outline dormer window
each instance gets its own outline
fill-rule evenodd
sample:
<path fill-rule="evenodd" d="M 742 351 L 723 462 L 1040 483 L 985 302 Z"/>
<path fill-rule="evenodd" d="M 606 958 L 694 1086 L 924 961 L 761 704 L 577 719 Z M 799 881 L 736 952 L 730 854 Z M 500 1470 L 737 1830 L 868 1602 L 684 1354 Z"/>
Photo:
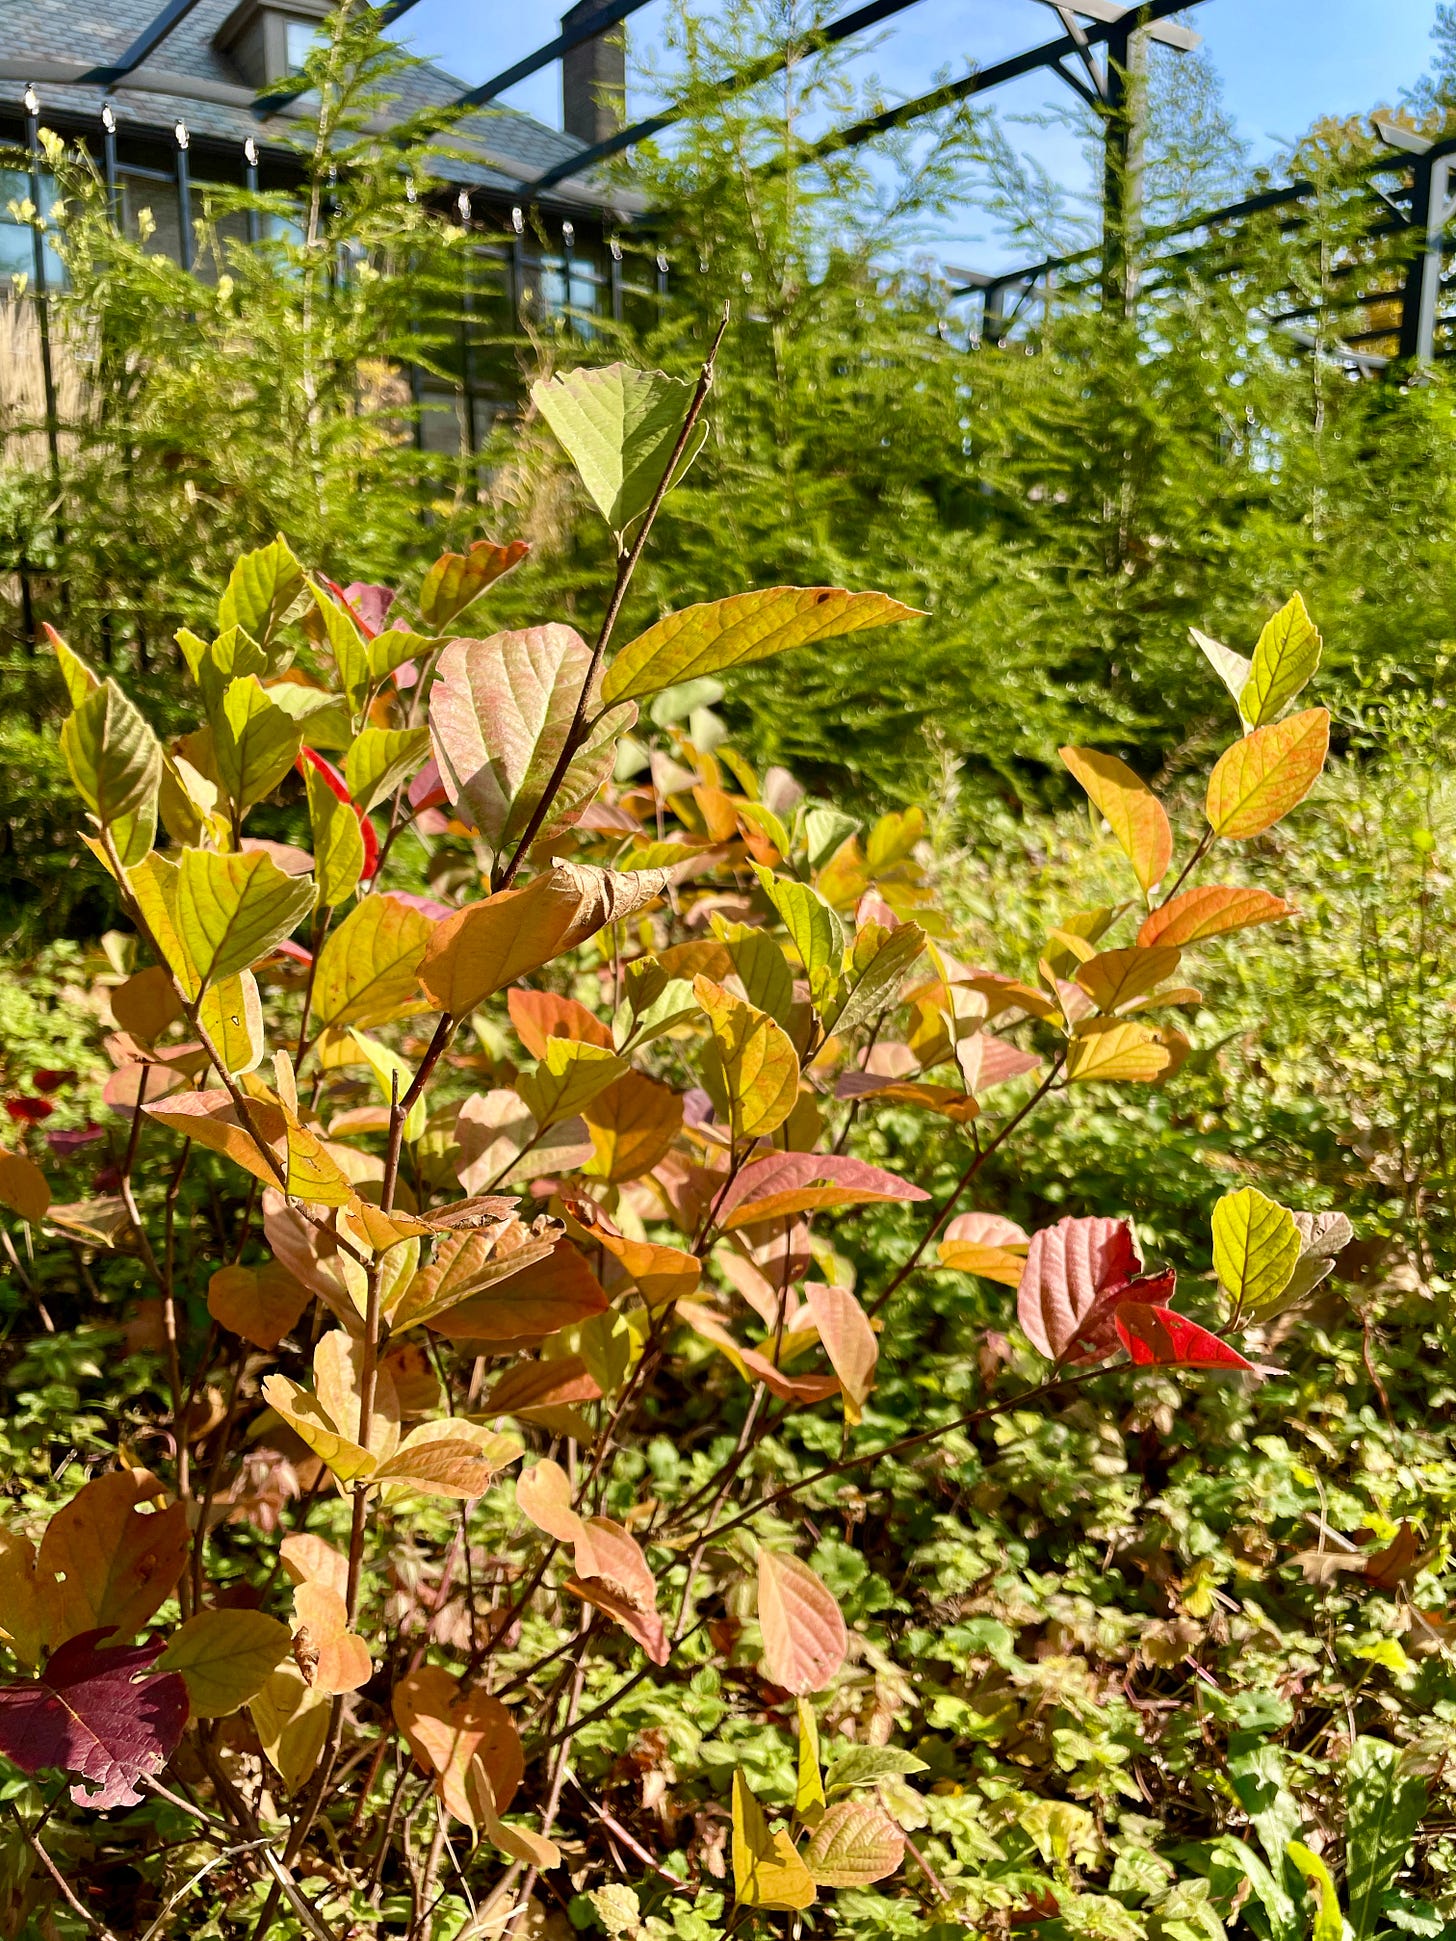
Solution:
<path fill-rule="evenodd" d="M 286 0 L 282 5 L 270 0 L 241 0 L 214 37 L 217 45 L 252 87 L 261 90 L 281 85 L 299 73 L 318 40 L 321 25 L 330 11 L 329 0 Z"/>

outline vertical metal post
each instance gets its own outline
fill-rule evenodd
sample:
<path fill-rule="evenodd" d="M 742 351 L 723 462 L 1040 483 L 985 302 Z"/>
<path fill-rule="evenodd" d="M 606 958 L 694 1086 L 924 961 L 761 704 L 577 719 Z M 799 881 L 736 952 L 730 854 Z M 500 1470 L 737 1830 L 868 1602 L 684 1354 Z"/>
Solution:
<path fill-rule="evenodd" d="M 1452 163 L 1449 157 L 1424 155 L 1415 158 L 1411 206 L 1414 252 L 1407 271 L 1402 302 L 1399 357 L 1428 363 L 1434 358 L 1437 315 L 1445 253 L 1445 232 L 1452 213 L 1451 175 Z"/>
<path fill-rule="evenodd" d="M 660 252 L 656 259 L 656 293 L 659 325 L 665 321 L 669 286 L 669 265 L 667 256 Z"/>
<path fill-rule="evenodd" d="M 180 232 L 180 259 L 183 270 L 192 271 L 194 259 L 190 178 L 188 155 L 190 137 L 185 124 L 179 120 L 174 130 L 177 147 L 176 162 L 176 185 Z"/>
<path fill-rule="evenodd" d="M 1103 220 L 1103 305 L 1108 311 L 1129 319 L 1134 314 L 1138 290 L 1142 227 L 1143 179 L 1146 133 L 1147 34 L 1140 27 L 1140 10 L 1131 10 L 1112 30 L 1107 45 L 1107 97 L 1104 111 L 1105 129 Z"/>
<path fill-rule="evenodd" d="M 524 232 L 524 218 L 522 209 L 516 205 L 512 210 L 511 269 L 511 298 L 513 326 L 519 326 L 525 302 L 526 288 L 523 236 Z"/>
<path fill-rule="evenodd" d="M 26 115 L 26 133 L 30 179 L 30 198 L 36 213 L 37 225 L 32 232 L 35 299 L 41 355 L 47 443 L 54 486 L 59 498 L 60 484 L 60 466 L 57 399 L 51 343 L 45 242 L 39 224 L 42 207 L 42 182 L 39 137 L 39 99 L 33 87 L 27 87 L 23 99 Z M 64 544 L 63 536 L 58 523 L 57 542 Z"/>
<path fill-rule="evenodd" d="M 474 252 L 468 241 L 462 253 L 462 280 L 459 337 L 461 353 L 461 371 L 467 450 L 472 457 L 477 453 L 477 439 L 475 415 L 476 382 L 472 272 Z M 463 228 L 469 233 L 473 215 L 472 199 L 468 191 L 462 188 L 457 195 L 457 211 Z"/>
<path fill-rule="evenodd" d="M 119 226 L 122 218 L 120 201 L 116 133 L 116 116 L 110 104 L 106 103 L 102 106 L 101 115 L 103 134 L 103 165 L 109 213 L 113 222 Z"/>
<path fill-rule="evenodd" d="M 564 321 L 568 335 L 578 334 L 585 335 L 573 324 L 573 293 L 572 289 L 573 255 L 575 232 L 574 224 L 568 220 L 562 223 L 563 246 Z"/>
<path fill-rule="evenodd" d="M 983 307 L 981 337 L 983 346 L 995 346 L 999 344 L 1005 332 L 1005 302 L 1006 284 L 994 282 L 986 285 L 983 294 Z"/>
<path fill-rule="evenodd" d="M 611 313 L 614 323 L 620 323 L 623 318 L 622 264 L 623 254 L 619 240 L 613 236 L 609 243 L 609 268 Z"/>
<path fill-rule="evenodd" d="M 260 213 L 253 202 L 259 193 L 259 175 L 258 171 L 259 151 L 255 140 L 250 137 L 245 140 L 243 152 L 244 156 L 245 190 L 250 200 L 246 215 L 246 233 L 249 246 L 256 246 L 261 239 L 261 222 Z"/>

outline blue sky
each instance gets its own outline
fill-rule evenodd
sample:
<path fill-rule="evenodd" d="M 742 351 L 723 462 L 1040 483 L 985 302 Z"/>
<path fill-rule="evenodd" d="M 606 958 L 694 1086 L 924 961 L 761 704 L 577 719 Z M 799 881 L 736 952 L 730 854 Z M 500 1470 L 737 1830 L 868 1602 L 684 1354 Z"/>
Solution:
<path fill-rule="evenodd" d="M 1355 114 L 1396 98 L 1427 66 L 1437 0 L 1204 0 L 1190 14 L 1223 81 L 1227 103 L 1258 160 L 1276 154 L 1321 114 Z M 889 99 L 923 92 L 942 69 L 958 74 L 1054 36 L 1057 17 L 1037 0 L 918 0 L 904 14 L 861 42 L 855 62 L 862 79 L 874 75 Z M 549 39 L 557 29 L 557 8 L 538 0 L 418 0 L 404 30 L 410 46 L 476 83 Z M 504 100 L 555 124 L 560 122 L 560 67 L 550 67 L 517 86 Z M 1024 129 L 1018 139 L 1065 180 L 1075 181 L 1081 163 L 1073 135 Z M 1069 98 L 1059 85 L 1036 76 L 1001 90 L 992 98 L 1007 115 L 1029 113 Z M 631 19 L 629 50 L 647 54 L 659 44 L 667 0 L 655 0 Z M 945 238 L 947 248 L 978 244 L 980 261 L 998 257 L 969 211 L 959 234 Z M 629 111 L 634 117 L 654 105 L 656 97 L 639 85 L 630 91 Z M 731 6 L 735 0 L 697 0 L 700 10 Z M 837 0 L 832 13 L 848 12 L 854 0 Z"/>

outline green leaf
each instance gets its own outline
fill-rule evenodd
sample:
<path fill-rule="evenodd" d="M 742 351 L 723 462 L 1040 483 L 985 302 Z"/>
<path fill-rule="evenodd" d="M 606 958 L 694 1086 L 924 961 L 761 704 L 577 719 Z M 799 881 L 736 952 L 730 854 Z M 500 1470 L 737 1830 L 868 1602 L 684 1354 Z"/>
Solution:
<path fill-rule="evenodd" d="M 1241 714 L 1250 728 L 1257 728 L 1275 720 L 1285 707 L 1305 688 L 1319 667 L 1322 649 L 1321 637 L 1311 621 L 1301 596 L 1297 593 L 1262 629 L 1240 699 Z"/>
<path fill-rule="evenodd" d="M 530 396 L 566 451 L 593 500 L 621 544 L 624 533 L 647 510 L 669 464 L 691 402 L 694 384 L 659 372 L 641 371 L 621 363 L 595 370 L 582 369 L 534 383 Z M 673 484 L 683 476 L 707 437 L 707 421 L 700 419 L 673 475 Z"/>
<path fill-rule="evenodd" d="M 925 1761 L 900 1748 L 863 1745 L 853 1745 L 836 1757 L 826 1773 L 826 1787 L 829 1792 L 876 1785 L 886 1779 L 905 1776 L 928 1769 Z"/>
<path fill-rule="evenodd" d="M 1301 1827 L 1299 1808 L 1285 1781 L 1283 1754 L 1277 1746 L 1265 1743 L 1229 1758 L 1227 1777 L 1275 1872 L 1282 1872 L 1286 1849 Z"/>
<path fill-rule="evenodd" d="M 285 938 L 314 906 L 315 891 L 312 879 L 288 877 L 265 852 L 225 855 L 189 848 L 182 853 L 176 887 L 176 930 L 201 984 L 227 978 L 243 970 Z"/>
<path fill-rule="evenodd" d="M 549 1039 L 537 1067 L 518 1076 L 515 1089 L 541 1129 L 575 1115 L 629 1069 L 628 1062 L 602 1046 L 558 1036 Z"/>
<path fill-rule="evenodd" d="M 1401 1868 L 1427 1804 L 1427 1786 L 1422 1779 L 1402 1772 L 1399 1749 L 1385 1741 L 1362 1735 L 1354 1740 L 1345 1775 L 1347 1917 L 1357 1941 L 1373 1933 L 1380 1916 L 1380 1901 Z"/>
<path fill-rule="evenodd" d="M 414 1070 L 399 1054 L 368 1035 L 356 1030 L 351 1033 L 352 1040 L 373 1072 L 385 1104 L 391 1107 L 406 1094 L 414 1078 Z M 425 1093 L 421 1093 L 412 1106 L 403 1123 L 403 1139 L 411 1144 L 422 1135 L 427 1121 L 428 1103 Z"/>
<path fill-rule="evenodd" d="M 47 624 L 45 630 L 49 642 L 56 657 L 63 682 L 73 708 L 78 708 L 101 684 L 99 678 L 85 661 L 71 649 L 54 629 Z"/>
<path fill-rule="evenodd" d="M 365 863 L 365 848 L 358 817 L 352 805 L 339 799 L 311 763 L 305 776 L 319 904 L 322 908 L 337 908 L 356 888 Z"/>
<path fill-rule="evenodd" d="M 1233 1874 L 1235 1881 L 1246 1880 L 1254 1898 L 1264 1913 L 1272 1941 L 1301 1941 L 1303 1924 L 1299 1908 L 1279 1877 L 1274 1874 L 1248 1844 L 1231 1836 L 1224 1836 L 1213 1843 L 1209 1857 L 1215 1864 L 1214 1878 L 1215 1892 L 1220 1891 L 1217 1876 L 1219 1863 Z"/>
<path fill-rule="evenodd" d="M 174 1632 L 152 1670 L 179 1672 L 187 1687 L 191 1715 L 201 1718 L 226 1716 L 254 1697 L 291 1649 L 292 1641 L 287 1625 L 256 1610 L 217 1608 L 200 1611 Z"/>
<path fill-rule="evenodd" d="M 836 588 L 779 586 L 692 606 L 668 615 L 617 654 L 602 684 L 602 698 L 608 702 L 640 697 L 693 678 L 761 660 L 781 652 L 859 631 L 921 616 L 916 610 L 875 591 L 855 593 Z"/>
<path fill-rule="evenodd" d="M 1249 659 L 1195 628 L 1190 628 L 1191 637 L 1214 669 L 1239 708 L 1243 719 L 1242 697 L 1252 666 Z"/>
<path fill-rule="evenodd" d="M 840 1036 L 859 1029 L 894 1000 L 906 972 L 926 947 L 926 932 L 911 922 L 887 932 L 874 925 L 874 947 L 851 986 L 848 975 L 841 984 L 838 1010 L 825 1013 L 826 1027 Z M 850 973 L 861 960 L 861 944 L 866 934 L 863 930 L 856 939 Z"/>
<path fill-rule="evenodd" d="M 726 945 L 749 1002 L 787 1029 L 790 1024 L 794 1001 L 793 974 L 781 946 L 767 931 L 751 925 L 731 923 L 716 913 L 711 920 L 714 934 Z"/>
<path fill-rule="evenodd" d="M 437 639 L 400 628 L 391 627 L 385 629 L 366 643 L 369 671 L 373 680 L 380 681 L 406 662 L 412 660 L 424 664 L 440 645 Z"/>
<path fill-rule="evenodd" d="M 797 1103 L 800 1067 L 797 1054 L 786 1033 L 766 1014 L 738 999 L 706 977 L 697 976 L 692 983 L 698 1003 L 708 1017 L 712 1034 L 704 1060 L 704 1082 L 715 1104 L 729 1122 L 735 1139 L 763 1137 L 783 1124 Z"/>
<path fill-rule="evenodd" d="M 756 864 L 752 867 L 763 891 L 784 924 L 801 961 L 809 984 L 811 1003 L 822 1013 L 833 1005 L 839 986 L 845 946 L 844 929 L 838 916 L 811 886 L 775 876 L 771 870 Z"/>
<path fill-rule="evenodd" d="M 360 810 L 366 813 L 410 775 L 427 757 L 430 741 L 428 728 L 390 730 L 369 726 L 364 729 L 349 748 L 345 764 L 345 779 L 353 800 Z"/>
<path fill-rule="evenodd" d="M 1344 1923 L 1334 1882 L 1323 1860 L 1301 1841 L 1289 1840 L 1286 1850 L 1289 1859 L 1318 1894 L 1318 1909 L 1309 1941 L 1343 1941 Z"/>
<path fill-rule="evenodd" d="M 265 647 L 305 587 L 304 571 L 281 534 L 271 544 L 244 555 L 236 564 L 218 606 L 218 631 L 238 625 Z"/>
<path fill-rule="evenodd" d="M 820 804 L 808 810 L 804 817 L 804 832 L 808 862 L 812 870 L 819 871 L 861 826 L 860 820 L 832 806 Z"/>
<path fill-rule="evenodd" d="M 162 774 L 162 747 L 143 716 L 111 678 L 90 692 L 61 727 L 60 745 L 78 793 L 98 822 L 109 830 L 123 866 L 130 868 L 151 850 L 155 835 L 158 797 Z"/>
<path fill-rule="evenodd" d="M 1252 1187 L 1225 1196 L 1216 1206 L 1212 1217 L 1214 1269 L 1237 1314 L 1242 1316 L 1277 1297 L 1288 1284 L 1300 1255 L 1301 1238 L 1293 1214 Z"/>
<path fill-rule="evenodd" d="M 350 614 L 325 586 L 310 582 L 310 589 L 350 708 L 357 712 L 369 687 L 371 677 L 368 646 Z"/>
<path fill-rule="evenodd" d="M 214 719 L 213 753 L 217 771 L 238 817 L 272 792 L 296 761 L 304 732 L 302 724 L 275 703 L 254 674 L 229 681 Z"/>

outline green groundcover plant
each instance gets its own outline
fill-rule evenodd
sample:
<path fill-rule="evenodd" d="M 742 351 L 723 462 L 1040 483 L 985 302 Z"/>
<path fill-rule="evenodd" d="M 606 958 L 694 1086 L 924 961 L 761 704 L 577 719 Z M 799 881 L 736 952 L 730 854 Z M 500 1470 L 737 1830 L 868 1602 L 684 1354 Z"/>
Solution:
<path fill-rule="evenodd" d="M 8 1933 L 513 1934 L 564 1907 L 575 1926 L 696 1941 L 752 1927 L 1190 1937 L 1374 1934 L 1428 1803 L 1428 1785 L 1355 1684 L 1338 1758 L 1290 1734 L 1297 1692 L 1223 1683 L 1196 1660 L 1220 1573 L 1188 1559 L 1172 1614 L 1095 1612 L 1092 1561 L 1079 1551 L 1024 1653 L 1010 1592 L 992 1617 L 974 1599 L 1051 1528 L 1175 1575 L 1142 1540 L 1098 1421 L 1131 1409 L 1138 1436 L 1172 1438 L 1182 1397 L 1233 1444 L 1351 1237 L 1348 1221 L 1237 1188 L 1213 1209 L 1209 1278 L 1190 1301 L 1122 1218 L 1069 1216 L 1029 1231 L 983 1195 L 1061 1100 L 1177 1083 L 1196 947 L 1291 915 L 1273 891 L 1223 882 L 1215 860 L 1270 830 L 1312 791 L 1326 762 L 1329 715 L 1300 703 L 1322 645 L 1298 595 L 1267 623 L 1250 657 L 1198 638 L 1236 704 L 1239 732 L 1209 773 L 1201 832 L 1179 841 L 1158 798 L 1120 759 L 1069 746 L 1062 757 L 1126 861 L 1123 900 L 1061 917 L 1025 980 L 965 961 L 929 876 L 919 810 L 856 822 L 681 726 L 734 667 L 919 617 L 887 592 L 775 585 L 670 613 L 622 646 L 614 628 L 662 502 L 703 444 L 716 346 L 695 383 L 617 365 L 542 381 L 533 398 L 612 534 L 616 565 L 593 641 L 557 622 L 491 634 L 482 615 L 527 548 L 485 540 L 436 561 L 413 594 L 330 578 L 279 539 L 237 561 L 209 637 L 182 631 L 198 725 L 165 746 L 118 684 L 51 637 L 71 704 L 60 744 L 84 812 L 79 839 L 109 877 L 125 919 L 91 988 L 63 987 L 105 1049 L 100 1122 L 61 1108 L 95 1084 L 88 1042 L 72 1066 L 5 1072 L 16 1147 L 0 1156 L 0 1201 L 26 1359 L 6 1375 L 47 1448 L 14 1424 L 14 1497 L 0 1530 L 0 1747 L 11 1767 L 0 1915 Z M 1306 1583 L 1338 1600 L 1344 1575 L 1404 1600 L 1421 1562 L 1408 1524 L 1349 1540 L 1324 1519 Z M 921 1355 L 925 1282 L 969 1290 L 939 1375 Z M 110 1422 L 67 1404 L 87 1357 L 121 1338 L 134 1356 L 110 1371 Z M 886 1480 L 926 1505 L 916 1530 L 893 1528 L 879 1502 Z M 983 1514 L 955 1538 L 936 1500 L 966 1491 Z M 1366 1653 L 1367 1673 L 1413 1665 L 1391 1636 Z M 101 1325 L 140 1286 L 120 1336 Z M 1032 1512 L 997 1525 L 1009 1490 Z"/>

